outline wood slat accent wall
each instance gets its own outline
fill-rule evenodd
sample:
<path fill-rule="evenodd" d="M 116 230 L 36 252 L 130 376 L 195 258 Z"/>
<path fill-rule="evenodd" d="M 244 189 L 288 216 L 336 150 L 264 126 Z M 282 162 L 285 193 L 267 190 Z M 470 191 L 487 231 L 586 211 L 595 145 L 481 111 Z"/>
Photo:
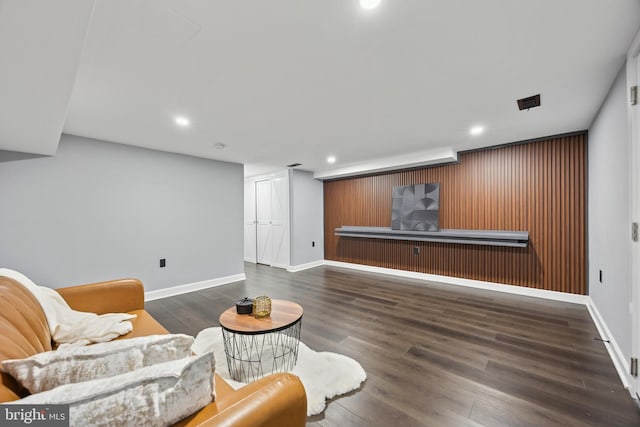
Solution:
<path fill-rule="evenodd" d="M 459 163 L 329 181 L 324 182 L 325 259 L 522 286 L 569 293 L 586 294 L 586 150 L 587 136 L 585 132 L 518 144 L 459 154 Z M 390 227 L 392 186 L 440 182 L 440 228 L 465 229 L 520 230 L 529 232 L 530 242 L 527 248 L 516 248 L 339 237 L 334 235 L 335 228 L 345 225 Z M 413 246 L 420 247 L 420 255 L 413 255 Z"/>

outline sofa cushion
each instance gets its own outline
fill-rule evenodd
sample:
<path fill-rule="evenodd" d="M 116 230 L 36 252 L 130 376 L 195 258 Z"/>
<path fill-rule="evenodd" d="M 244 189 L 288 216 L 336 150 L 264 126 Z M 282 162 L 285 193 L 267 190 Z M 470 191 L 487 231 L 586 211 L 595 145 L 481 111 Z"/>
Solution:
<path fill-rule="evenodd" d="M 144 309 L 140 309 L 129 312 L 129 314 L 133 314 L 137 317 L 130 320 L 133 326 L 133 330 L 130 332 L 115 339 L 117 340 L 126 339 L 156 334 L 167 334 L 170 332 L 164 327 Z"/>
<path fill-rule="evenodd" d="M 0 276 L 0 315 L 0 324 L 2 328 L 2 335 L 0 335 L 0 360 L 27 357 L 40 352 L 51 350 L 52 343 L 47 321 L 44 313 L 40 305 L 33 295 L 17 281 L 6 277 Z"/>
<path fill-rule="evenodd" d="M 160 426 L 170 425 L 192 414 L 212 401 L 214 390 L 213 378 L 214 362 L 213 355 L 209 353 L 204 355 L 186 358 L 154 365 L 112 377 L 61 386 L 45 392 L 35 394 L 9 404 L 69 404 L 69 425 L 116 426 L 129 426 L 133 425 Z"/>
<path fill-rule="evenodd" d="M 17 282 L 4 276 L 0 276 L 0 331 L 0 360 L 25 358 L 44 351 L 48 351 L 52 349 L 51 337 L 45 315 L 38 302 L 30 292 Z M 8 374 L 0 374 L 0 402 L 14 400 L 25 394 L 26 390 L 20 388 Z"/>
<path fill-rule="evenodd" d="M 95 344 L 86 347 L 74 346 L 63 347 L 58 350 L 39 353 L 28 358 L 0 361 L 1 369 L 12 376 L 32 394 L 52 389 L 61 385 L 102 378 L 120 374 L 151 365 L 191 356 L 190 348 L 194 340 L 192 336 L 177 334 L 175 335 L 155 335 Z"/>

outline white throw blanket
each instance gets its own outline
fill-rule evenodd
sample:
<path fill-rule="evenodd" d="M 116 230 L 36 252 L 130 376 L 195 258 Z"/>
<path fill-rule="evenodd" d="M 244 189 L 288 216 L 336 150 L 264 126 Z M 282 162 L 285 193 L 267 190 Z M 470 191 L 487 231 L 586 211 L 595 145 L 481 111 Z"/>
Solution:
<path fill-rule="evenodd" d="M 137 316 L 125 313 L 112 313 L 100 315 L 72 310 L 58 292 L 52 289 L 37 285 L 21 273 L 5 268 L 0 268 L 0 276 L 8 277 L 20 283 L 33 294 L 41 306 L 45 314 L 53 340 L 59 344 L 85 345 L 94 342 L 110 341 L 121 335 L 128 333 L 133 329 L 132 323 L 127 320 Z"/>

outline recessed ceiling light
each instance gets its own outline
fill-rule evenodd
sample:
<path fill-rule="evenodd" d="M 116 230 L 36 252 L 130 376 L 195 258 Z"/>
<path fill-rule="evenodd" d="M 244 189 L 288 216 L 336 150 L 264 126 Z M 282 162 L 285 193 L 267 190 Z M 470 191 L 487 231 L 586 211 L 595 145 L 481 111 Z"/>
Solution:
<path fill-rule="evenodd" d="M 216 143 L 215 145 L 214 143 L 214 148 L 219 149 L 223 149 L 227 146 L 223 143 Z"/>
<path fill-rule="evenodd" d="M 362 9 L 369 10 L 374 9 L 380 4 L 381 0 L 360 0 L 360 5 Z"/>
<path fill-rule="evenodd" d="M 327 162 L 330 164 L 332 164 L 336 162 L 336 157 L 334 156 L 328 156 L 327 158 Z"/>
<path fill-rule="evenodd" d="M 483 126 L 474 126 L 469 130 L 470 135 L 476 136 L 482 134 L 484 131 L 485 130 Z"/>
<path fill-rule="evenodd" d="M 181 116 L 177 116 L 174 119 L 174 121 L 178 126 L 183 127 L 187 127 L 190 125 L 190 121 L 187 117 Z"/>

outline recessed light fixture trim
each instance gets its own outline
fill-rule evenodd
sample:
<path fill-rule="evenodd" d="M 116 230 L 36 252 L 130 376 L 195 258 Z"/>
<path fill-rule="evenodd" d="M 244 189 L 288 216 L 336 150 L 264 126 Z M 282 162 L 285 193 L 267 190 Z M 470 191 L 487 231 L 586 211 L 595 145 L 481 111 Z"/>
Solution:
<path fill-rule="evenodd" d="M 370 10 L 374 9 L 378 7 L 381 1 L 382 0 L 360 0 L 360 7 L 366 10 Z"/>
<path fill-rule="evenodd" d="M 226 144 L 222 143 L 216 143 L 215 145 L 214 143 L 214 148 L 219 149 L 224 149 L 226 146 Z"/>
<path fill-rule="evenodd" d="M 175 116 L 174 119 L 175 124 L 181 127 L 185 128 L 190 126 L 190 119 L 184 116 Z"/>

